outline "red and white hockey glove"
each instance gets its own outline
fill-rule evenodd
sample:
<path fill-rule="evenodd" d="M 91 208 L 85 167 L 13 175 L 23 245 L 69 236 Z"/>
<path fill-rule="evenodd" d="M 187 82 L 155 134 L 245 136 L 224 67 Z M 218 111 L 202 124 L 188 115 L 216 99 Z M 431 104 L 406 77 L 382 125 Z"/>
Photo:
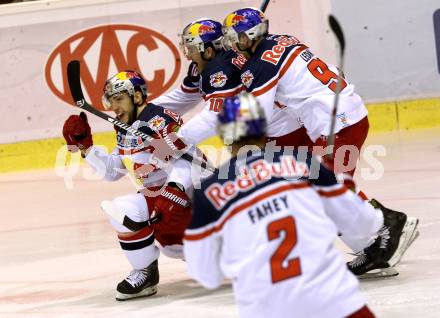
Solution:
<path fill-rule="evenodd" d="M 161 194 L 156 198 L 152 215 L 152 217 L 159 217 L 159 221 L 153 225 L 154 230 L 162 234 L 182 234 L 188 226 L 191 220 L 191 213 L 190 200 L 184 191 L 182 191 L 176 186 L 167 185 Z"/>
<path fill-rule="evenodd" d="M 84 151 L 91 147 L 93 143 L 90 125 L 88 123 L 87 115 L 83 112 L 81 112 L 80 115 L 71 115 L 65 122 L 63 126 L 63 135 L 66 141 L 69 151 L 74 152 L 78 151 L 78 149 Z"/>

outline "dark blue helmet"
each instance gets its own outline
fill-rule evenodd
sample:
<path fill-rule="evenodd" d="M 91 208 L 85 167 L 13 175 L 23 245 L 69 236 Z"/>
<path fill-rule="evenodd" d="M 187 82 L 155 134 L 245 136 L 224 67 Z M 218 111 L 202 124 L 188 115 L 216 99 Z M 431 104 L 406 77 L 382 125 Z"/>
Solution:
<path fill-rule="evenodd" d="M 198 52 L 203 53 L 205 49 L 205 44 L 211 44 L 215 50 L 219 50 L 222 46 L 221 41 L 223 37 L 222 28 L 222 24 L 219 22 L 211 19 L 205 18 L 201 18 L 187 25 L 180 36 L 181 38 L 180 46 L 185 56 L 188 56 L 188 53 Z"/>
<path fill-rule="evenodd" d="M 233 97 L 229 97 L 224 100 L 223 107 L 218 117 L 217 130 L 219 135 L 225 144 L 229 145 L 243 138 L 259 138 L 265 136 L 266 132 L 266 118 L 263 110 L 254 96 L 248 93 L 242 93 Z"/>
<path fill-rule="evenodd" d="M 239 42 L 238 34 L 244 33 L 252 40 L 256 40 L 267 35 L 268 31 L 268 21 L 265 17 L 264 13 L 259 10 L 255 8 L 243 8 L 235 11 L 231 13 L 224 19 L 223 26 L 223 32 L 224 36 L 223 45 L 227 48 L 232 48 L 234 44 Z"/>

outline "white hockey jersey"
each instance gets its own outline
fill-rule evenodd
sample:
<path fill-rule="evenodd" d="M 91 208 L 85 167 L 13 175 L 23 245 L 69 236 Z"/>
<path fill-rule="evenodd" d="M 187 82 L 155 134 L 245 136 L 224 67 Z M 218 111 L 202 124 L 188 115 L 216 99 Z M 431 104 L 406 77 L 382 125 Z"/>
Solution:
<path fill-rule="evenodd" d="M 187 75 L 180 86 L 172 91 L 153 100 L 153 103 L 169 109 L 181 115 L 193 108 L 203 101 L 203 108 L 201 112 L 197 114 L 187 122 L 183 126 L 179 134 L 187 144 L 196 145 L 206 139 L 216 135 L 217 116 L 223 104 L 224 98 L 236 95 L 243 90 L 240 75 L 246 61 L 244 57 L 231 50 L 227 51 L 220 51 L 216 56 L 213 61 L 207 64 L 201 75 L 197 77 L 195 71 L 195 65 L 191 64 Z M 285 135 L 301 127 L 299 121 L 288 116 L 276 104 L 272 104 L 273 112 L 273 116 L 268 124 L 267 133 L 269 137 L 276 137 Z"/>
<path fill-rule="evenodd" d="M 100 176 L 109 181 L 115 181 L 126 175 L 129 170 L 132 170 L 139 181 L 139 188 L 145 188 L 162 186 L 166 182 L 169 175 L 170 171 L 166 171 L 156 166 L 156 162 L 152 155 L 153 148 L 145 145 L 140 137 L 137 137 L 117 128 L 117 146 L 109 155 L 103 148 L 93 146 L 85 158 L 88 163 Z M 137 119 L 132 126 L 137 129 L 155 138 L 159 138 L 158 134 L 164 131 L 168 133 L 178 131 L 183 122 L 179 115 L 169 110 L 159 106 L 149 103 L 145 109 L 140 113 Z M 191 171 L 191 163 L 181 159 L 173 159 L 173 182 L 177 182 L 183 185 L 187 188 L 191 186 L 191 180 L 187 175 L 187 170 Z M 178 177 L 182 174 L 182 178 Z"/>
<path fill-rule="evenodd" d="M 375 214 L 372 208 L 344 186 L 337 183 L 335 176 L 310 157 L 302 162 L 294 156 L 276 154 L 273 162 L 266 162 L 263 155 L 253 156 L 244 161 L 233 159 L 228 166 L 221 167 L 220 171 L 225 178 L 214 175 L 203 181 L 201 189 L 195 190 L 193 200 L 193 217 L 190 227 L 186 230 L 184 240 L 184 252 L 189 275 L 208 288 L 217 288 L 225 278 L 231 278 L 237 304 L 241 317 L 262 317 L 339 318 L 347 316 L 365 306 L 365 300 L 359 291 L 357 278 L 349 272 L 341 254 L 333 245 L 339 231 L 344 235 L 351 236 L 352 242 L 357 241 L 358 247 L 365 246 L 380 226 L 372 221 Z M 359 224 L 369 224 L 367 230 L 359 230 Z"/>
<path fill-rule="evenodd" d="M 335 66 L 327 64 L 312 53 L 310 49 L 293 36 L 283 35 L 269 35 L 258 45 L 254 54 L 248 61 L 242 71 L 242 81 L 248 92 L 256 96 L 265 110 L 268 121 L 272 120 L 274 103 L 285 109 L 285 116 L 291 115 L 292 120 L 299 119 L 304 125 L 312 142 L 322 135 L 328 136 L 329 134 L 336 88 L 336 84 L 339 72 Z M 358 122 L 367 115 L 367 110 L 361 98 L 354 91 L 354 86 L 343 78 L 339 100 L 335 132 Z"/>

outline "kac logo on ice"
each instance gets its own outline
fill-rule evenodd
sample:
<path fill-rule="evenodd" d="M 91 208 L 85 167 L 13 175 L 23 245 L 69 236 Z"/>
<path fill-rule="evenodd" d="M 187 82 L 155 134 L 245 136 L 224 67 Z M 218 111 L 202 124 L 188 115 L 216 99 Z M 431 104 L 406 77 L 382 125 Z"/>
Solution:
<path fill-rule="evenodd" d="M 440 74 L 440 9 L 437 9 L 434 13 L 433 17 L 434 23 L 434 30 L 436 47 L 437 57 L 437 61 L 438 71 Z"/>

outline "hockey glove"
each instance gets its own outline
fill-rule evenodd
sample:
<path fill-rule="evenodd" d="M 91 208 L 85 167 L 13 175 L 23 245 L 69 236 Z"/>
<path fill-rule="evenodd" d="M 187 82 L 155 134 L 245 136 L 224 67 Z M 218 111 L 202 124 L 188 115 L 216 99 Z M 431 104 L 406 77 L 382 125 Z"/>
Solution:
<path fill-rule="evenodd" d="M 88 123 L 87 115 L 83 112 L 81 112 L 80 115 L 71 115 L 65 122 L 63 128 L 63 135 L 66 141 L 69 151 L 75 152 L 79 149 L 84 151 L 91 147 L 93 143 L 90 125 Z"/>
<path fill-rule="evenodd" d="M 194 62 L 192 62 L 189 66 L 187 74 L 187 78 L 194 86 L 198 87 L 199 85 L 200 75 L 197 68 L 197 64 Z"/>
<path fill-rule="evenodd" d="M 157 216 L 160 221 L 152 225 L 155 231 L 162 234 L 183 234 L 183 233 L 189 224 L 191 219 L 191 215 L 190 200 L 184 191 L 182 191 L 176 186 L 167 185 L 161 194 L 155 199 L 154 210 L 152 214 L 152 218 Z"/>

